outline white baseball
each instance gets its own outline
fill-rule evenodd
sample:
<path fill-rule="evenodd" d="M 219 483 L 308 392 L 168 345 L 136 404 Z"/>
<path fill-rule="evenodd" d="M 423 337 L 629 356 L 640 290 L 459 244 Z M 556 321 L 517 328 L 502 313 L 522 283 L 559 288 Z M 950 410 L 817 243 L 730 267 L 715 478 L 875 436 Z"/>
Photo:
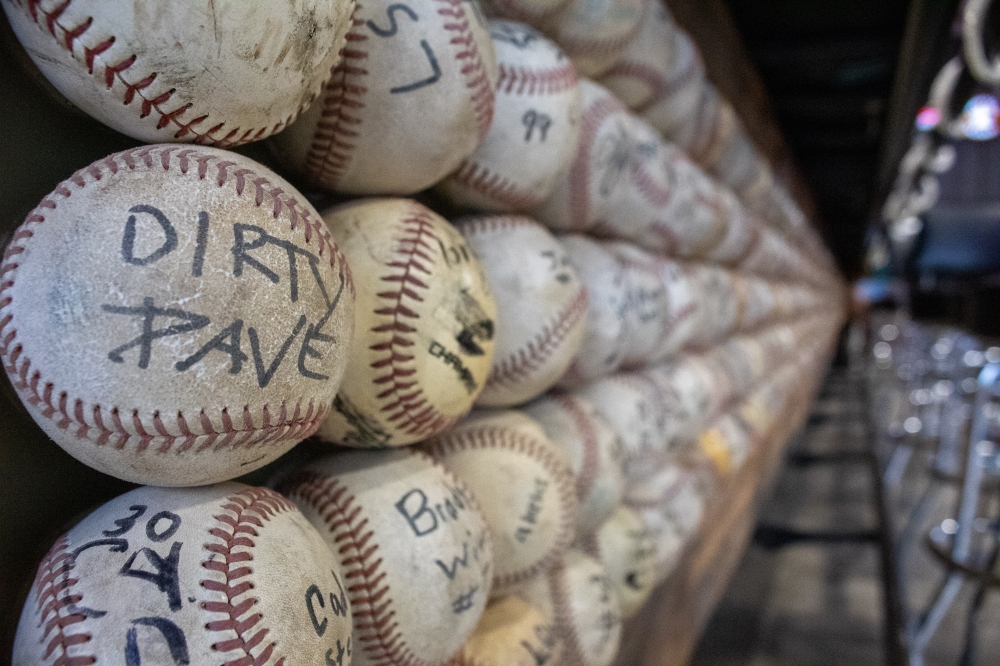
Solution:
<path fill-rule="evenodd" d="M 664 338 L 672 333 L 669 293 L 660 276 L 657 257 L 630 243 L 624 242 L 606 242 L 605 246 L 625 268 L 624 300 L 619 310 L 622 317 L 624 330 L 621 345 L 621 367 L 627 368 L 643 366 L 648 363 L 662 346 Z"/>
<path fill-rule="evenodd" d="M 600 83 L 606 87 L 633 111 L 640 114 L 683 82 L 684 71 L 675 71 L 677 65 L 673 61 L 675 49 L 674 43 L 678 30 L 664 2 L 646 2 L 638 33 L 626 50 L 622 58 L 600 77 Z"/>
<path fill-rule="evenodd" d="M 472 631 L 485 607 L 494 570 L 492 538 L 472 495 L 461 482 L 418 450 L 405 449 L 390 451 L 355 451 L 321 458 L 292 473 L 278 483 L 278 488 L 296 503 L 339 559 L 353 612 L 355 649 L 371 666 L 391 666 L 397 664 L 441 664 L 456 653 Z"/>
<path fill-rule="evenodd" d="M 274 138 L 273 146 L 281 161 L 315 187 L 355 194 L 410 194 L 429 187 L 454 171 L 485 137 L 493 117 L 497 67 L 487 27 L 477 3 L 464 0 L 363 0 L 357 3 L 343 56 L 316 103 L 286 130 Z"/>
<path fill-rule="evenodd" d="M 602 244 L 588 237 L 580 235 L 570 235 L 559 239 L 588 295 L 588 308 L 585 321 L 583 339 L 573 361 L 559 383 L 563 387 L 579 386 L 614 371 L 622 362 L 625 331 L 624 317 L 620 312 L 626 300 L 626 273 L 624 265 Z"/>
<path fill-rule="evenodd" d="M 675 524 L 666 513 L 657 507 L 637 507 L 633 509 L 639 517 L 652 542 L 654 550 L 654 564 L 655 576 L 654 585 L 658 584 L 672 573 L 677 565 L 681 554 L 686 543 L 679 532 Z"/>
<path fill-rule="evenodd" d="M 478 624 L 458 654 L 444 666 L 533 666 L 558 664 L 562 657 L 563 646 L 552 618 L 516 596 L 510 596 L 489 603 Z"/>
<path fill-rule="evenodd" d="M 483 5 L 484 10 L 490 17 L 524 22 L 536 26 L 541 26 L 551 17 L 562 10 L 568 4 L 569 0 L 484 0 Z"/>
<path fill-rule="evenodd" d="M 489 282 L 497 305 L 494 359 L 484 386 L 476 404 L 488 406 L 509 406 L 523 403 L 539 395 L 555 384 L 565 372 L 582 343 L 588 304 L 587 290 L 580 282 L 561 244 L 546 228 L 526 217 L 499 216 L 459 220 L 457 226 L 470 248 L 477 255 Z"/>
<path fill-rule="evenodd" d="M 494 593 L 500 595 L 509 591 L 511 586 L 536 576 L 548 569 L 561 557 L 572 538 L 577 508 L 573 476 L 568 461 L 562 451 L 547 439 L 539 426 L 536 432 L 522 426 L 523 415 L 513 411 L 511 422 L 507 423 L 504 412 L 495 413 L 487 419 L 475 419 L 459 424 L 425 444 L 424 449 L 465 483 L 478 500 L 494 538 L 495 565 Z"/>
<path fill-rule="evenodd" d="M 79 108 L 114 129 L 146 142 L 181 141 L 227 147 L 261 139 L 281 130 L 311 104 L 327 79 L 345 41 L 354 2 L 350 0 L 287 0 L 252 2 L 198 0 L 178 3 L 147 0 L 131 3 L 39 0 L 9 0 L 3 4 L 12 28 L 35 64 L 58 91 Z"/>
<path fill-rule="evenodd" d="M 13 386 L 40 427 L 71 455 L 100 471 L 135 482 L 162 485 L 199 485 L 233 478 L 268 463 L 314 432 L 326 415 L 346 365 L 353 324 L 353 286 L 349 269 L 317 212 L 286 181 L 250 159 L 220 149 L 155 144 L 114 154 L 74 174 L 46 196 L 15 234 L 4 256 L 0 289 L 0 357 Z"/>
<path fill-rule="evenodd" d="M 593 403 L 598 412 L 622 440 L 625 452 L 624 469 L 626 482 L 650 474 L 662 464 L 666 456 L 667 415 L 672 407 L 670 396 L 642 373 L 619 373 L 601 379 L 574 392 Z"/>
<path fill-rule="evenodd" d="M 24 608 L 15 641 L 13 664 L 20 666 L 105 663 L 218 664 L 252 663 L 270 666 L 287 663 L 350 664 L 352 613 L 340 564 L 319 535 L 292 503 L 271 490 L 230 483 L 195 489 L 138 488 L 103 505 L 58 539 L 42 562 Z"/>
<path fill-rule="evenodd" d="M 696 109 L 701 99 L 702 88 L 706 81 L 704 63 L 697 46 L 688 34 L 681 30 L 677 30 L 672 42 L 673 46 L 672 56 L 668 60 L 669 68 L 663 79 L 658 81 L 651 89 L 650 94 L 639 108 L 643 118 L 670 140 L 683 124 L 696 113 Z"/>
<path fill-rule="evenodd" d="M 719 384 L 724 384 L 724 378 L 713 365 L 700 355 L 688 354 L 678 358 L 675 362 L 649 368 L 641 374 L 656 386 L 665 398 L 664 453 L 669 457 L 694 440 L 721 407 Z"/>
<path fill-rule="evenodd" d="M 612 216 L 623 195 L 625 183 L 624 176 L 634 160 L 635 146 L 630 130 L 632 122 L 625 106 L 603 87 L 587 79 L 581 79 L 582 109 L 580 139 L 569 167 L 558 178 L 550 196 L 533 211 L 532 216 L 551 228 L 566 231 L 587 231 Z"/>
<path fill-rule="evenodd" d="M 628 507 L 623 506 L 618 508 L 612 517 L 602 525 L 596 533 L 596 540 L 600 558 L 613 585 L 620 604 L 622 617 L 627 618 L 638 612 L 653 590 L 656 582 L 656 548 L 650 533 L 637 513 Z"/>
<path fill-rule="evenodd" d="M 525 583 L 518 588 L 517 594 L 536 607 L 555 618 L 556 627 L 565 645 L 563 664 L 567 666 L 610 666 L 618 650 L 621 638 L 622 620 L 619 603 L 614 587 L 604 567 L 598 560 L 575 549 L 570 549 L 562 561 L 545 576 Z"/>
<path fill-rule="evenodd" d="M 623 470 L 624 447 L 620 438 L 608 424 L 589 400 L 573 394 L 563 393 L 551 393 L 523 407 L 523 411 L 542 426 L 550 440 L 566 452 L 576 479 L 576 491 L 578 502 L 576 529 L 578 535 L 590 534 L 611 515 L 622 499 L 624 488 Z"/>
<path fill-rule="evenodd" d="M 473 154 L 463 161 L 457 170 L 441 183 L 440 189 L 453 203 L 491 211 L 517 212 L 527 210 L 541 203 L 554 189 L 557 177 L 567 168 L 576 150 L 580 132 L 581 94 L 576 73 L 572 63 L 556 45 L 528 26 L 510 21 L 492 20 L 489 24 L 499 70 L 493 121 L 485 138 Z"/>
<path fill-rule="evenodd" d="M 545 23 L 544 29 L 564 50 L 573 60 L 581 76 L 598 77 L 620 60 L 639 31 L 645 4 L 652 0 L 571 0 L 565 8 Z"/>
<path fill-rule="evenodd" d="M 697 292 L 695 276 L 699 268 L 697 264 L 682 263 L 668 259 L 660 259 L 655 265 L 661 281 L 667 292 L 668 313 L 666 327 L 667 334 L 662 338 L 659 346 L 653 353 L 650 360 L 651 364 L 658 364 L 675 356 L 695 336 L 698 323 L 698 314 L 702 295 Z"/>
<path fill-rule="evenodd" d="M 374 199 L 351 203 L 325 212 L 323 217 L 343 249 L 358 281 L 354 342 L 345 377 L 333 405 L 332 411 L 317 433 L 325 440 L 360 447 L 398 446 L 417 442 L 439 433 L 467 412 L 485 385 L 494 354 L 496 305 L 479 261 L 468 248 L 465 240 L 447 221 L 415 201 L 404 199 Z"/>

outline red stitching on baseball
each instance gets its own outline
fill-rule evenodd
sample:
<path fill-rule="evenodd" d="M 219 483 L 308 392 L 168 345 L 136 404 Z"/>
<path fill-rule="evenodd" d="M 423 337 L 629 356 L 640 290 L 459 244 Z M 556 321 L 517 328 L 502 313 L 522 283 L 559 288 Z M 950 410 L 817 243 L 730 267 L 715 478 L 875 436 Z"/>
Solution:
<path fill-rule="evenodd" d="M 684 87 L 693 80 L 701 75 L 701 71 L 696 62 L 693 58 L 689 67 L 674 73 L 674 76 L 669 78 L 656 68 L 642 63 L 628 60 L 618 63 L 602 76 L 602 82 L 615 77 L 636 79 L 650 88 L 649 99 L 643 103 L 635 106 L 632 110 L 638 115 L 642 115 L 662 101 Z"/>
<path fill-rule="evenodd" d="M 432 275 L 433 253 L 438 250 L 429 243 L 439 240 L 434 233 L 432 217 L 421 207 L 414 206 L 410 215 L 402 220 L 403 232 L 399 239 L 395 257 L 385 265 L 392 271 L 379 277 L 380 282 L 389 284 L 393 287 L 375 295 L 385 303 L 373 313 L 391 320 L 370 329 L 373 333 L 389 335 L 388 339 L 368 346 L 370 350 L 387 353 L 369 365 L 378 371 L 384 368 L 388 371 L 372 378 L 376 387 L 386 386 L 375 396 L 384 403 L 380 411 L 387 414 L 387 421 L 406 434 L 428 437 L 444 429 L 455 420 L 441 413 L 429 403 L 415 376 L 417 370 L 411 366 L 414 356 L 409 350 L 416 344 L 412 336 L 417 330 L 410 322 L 420 318 L 420 314 L 407 303 L 421 303 L 425 298 L 420 294 L 429 287 L 425 280 Z"/>
<path fill-rule="evenodd" d="M 568 60 L 564 65 L 557 67 L 534 69 L 524 66 L 514 66 L 499 64 L 499 75 L 496 90 L 505 94 L 522 95 L 532 95 L 557 94 L 570 89 L 578 83 L 578 77 L 572 62 Z"/>
<path fill-rule="evenodd" d="M 351 605 L 354 627 L 357 639 L 374 666 L 431 666 L 411 653 L 395 619 L 395 613 L 386 574 L 381 568 L 383 560 L 377 556 L 379 544 L 374 541 L 374 531 L 368 528 L 369 520 L 363 513 L 363 509 L 339 478 L 324 476 L 315 472 L 303 471 L 290 477 L 280 485 L 281 491 L 293 498 L 299 498 L 314 509 L 323 520 L 332 535 L 334 552 L 340 560 Z"/>
<path fill-rule="evenodd" d="M 542 199 L 534 194 L 526 191 L 520 190 L 517 185 L 499 174 L 495 174 L 488 168 L 469 159 L 464 160 L 459 168 L 450 178 L 453 182 L 470 190 L 477 192 L 510 210 L 515 211 L 526 210 L 540 203 Z"/>
<path fill-rule="evenodd" d="M 369 89 L 356 81 L 349 82 L 348 77 L 363 77 L 369 75 L 364 65 L 369 53 L 361 47 L 368 37 L 358 29 L 365 23 L 356 17 L 361 5 L 357 5 L 353 13 L 351 30 L 346 34 L 346 43 L 341 52 L 341 59 L 334 68 L 322 102 L 323 108 L 305 163 L 307 173 L 316 184 L 335 188 L 350 164 L 363 121 L 364 97 Z"/>
<path fill-rule="evenodd" d="M 572 57 L 587 58 L 598 56 L 613 55 L 619 53 L 633 42 L 642 25 L 642 20 L 637 20 L 634 26 L 630 28 L 627 32 L 620 35 L 602 38 L 595 38 L 591 36 L 571 36 L 561 33 L 556 41 L 563 51 Z M 588 24 L 586 29 L 592 29 L 592 24 Z"/>
<path fill-rule="evenodd" d="M 551 476 L 556 485 L 560 506 L 561 520 L 552 547 L 540 560 L 526 568 L 505 574 L 494 574 L 493 589 L 504 588 L 525 581 L 550 568 L 557 562 L 569 545 L 573 532 L 570 518 L 575 515 L 577 505 L 573 474 L 561 457 L 554 452 L 552 447 L 531 436 L 509 428 L 488 425 L 478 426 L 473 425 L 457 431 L 446 433 L 428 442 L 423 450 L 438 462 L 450 454 L 469 450 L 496 449 L 515 451 L 539 462 L 544 470 Z"/>
<path fill-rule="evenodd" d="M 476 117 L 479 138 L 480 142 L 486 135 L 493 119 L 495 95 L 493 85 L 490 81 L 469 23 L 464 7 L 464 0 L 436 0 L 446 6 L 438 9 L 438 14 L 444 18 L 443 29 L 454 34 L 448 41 L 459 49 L 455 56 L 460 66 L 460 72 L 464 75 L 467 87 L 472 91 L 471 100 Z"/>
<path fill-rule="evenodd" d="M 178 411 L 172 428 L 167 428 L 168 415 L 157 410 L 150 416 L 141 415 L 138 409 L 122 410 L 117 406 L 86 405 L 80 397 L 72 397 L 31 369 L 32 359 L 23 356 L 23 347 L 17 340 L 16 329 L 7 330 L 13 320 L 13 314 L 2 312 L 12 304 L 12 297 L 4 294 L 13 288 L 18 265 L 13 258 L 24 252 L 33 235 L 27 225 L 45 223 L 47 211 L 57 209 L 59 197 L 68 198 L 73 192 L 122 169 L 177 169 L 186 176 L 197 164 L 196 176 L 201 180 L 208 178 L 209 164 L 214 165 L 217 172 L 215 181 L 219 188 L 232 183 L 238 196 L 253 194 L 256 207 L 261 207 L 267 198 L 271 198 L 273 218 L 286 215 L 291 230 L 301 229 L 307 245 L 315 238 L 320 257 L 326 252 L 331 267 L 339 266 L 347 287 L 354 291 L 349 268 L 321 219 L 314 219 L 295 194 L 285 192 L 249 169 L 231 170 L 235 164 L 181 145 L 151 145 L 116 153 L 75 173 L 41 201 L 18 230 L 4 253 L 0 276 L 11 276 L 0 284 L 0 358 L 12 384 L 26 402 L 61 429 L 73 429 L 77 438 L 90 439 L 98 446 L 109 444 L 120 450 L 135 438 L 139 453 L 154 445 L 158 454 L 168 452 L 179 441 L 178 453 L 196 447 L 195 452 L 262 445 L 307 437 L 317 429 L 330 410 L 330 405 L 297 402 L 289 417 L 287 404 L 281 403 L 276 419 L 271 414 L 271 407 L 265 404 L 258 415 L 245 404 L 240 415 L 242 426 L 235 426 L 227 409 L 221 410 L 222 430 L 217 430 L 204 410 L 193 417 L 200 425 L 200 432 L 193 430 L 183 412 Z"/>
<path fill-rule="evenodd" d="M 244 596 L 256 589 L 250 577 L 254 572 L 249 563 L 253 561 L 254 537 L 260 537 L 259 531 L 273 516 L 283 512 L 296 511 L 293 503 L 268 488 L 249 488 L 227 498 L 221 507 L 224 513 L 213 516 L 219 523 L 207 531 L 220 542 L 205 541 L 202 548 L 214 554 L 200 564 L 205 569 L 225 576 L 224 583 L 209 577 L 201 579 L 199 583 L 204 589 L 224 595 L 226 601 L 204 601 L 199 605 L 205 612 L 226 614 L 226 619 L 208 621 L 204 627 L 211 632 L 235 632 L 235 638 L 222 638 L 212 645 L 212 649 L 221 652 L 241 650 L 244 656 L 227 661 L 225 666 L 261 666 L 269 662 L 277 643 L 272 641 L 255 656 L 251 653 L 262 644 L 270 630 L 260 624 L 263 617 L 260 612 L 254 612 L 259 599 L 253 596 Z M 273 666 L 281 666 L 286 661 L 282 655 Z"/>
<path fill-rule="evenodd" d="M 568 597 L 564 579 L 567 564 L 563 561 L 555 566 L 548 574 L 549 590 L 553 605 L 554 621 L 562 636 L 564 643 L 563 663 L 578 665 L 589 663 L 583 651 L 569 610 Z"/>
<path fill-rule="evenodd" d="M 37 627 L 42 629 L 40 642 L 46 644 L 42 657 L 47 660 L 54 655 L 53 666 L 88 666 L 98 661 L 94 655 L 68 656 L 69 648 L 89 642 L 92 636 L 89 632 L 66 633 L 67 629 L 86 620 L 86 615 L 76 611 L 77 605 L 83 598 L 82 594 L 73 592 L 72 588 L 80 581 L 72 576 L 76 561 L 68 547 L 67 535 L 63 534 L 54 544 L 40 564 L 33 586 L 37 599 L 36 614 L 38 618 Z M 69 612 L 63 615 L 64 610 Z"/>
<path fill-rule="evenodd" d="M 524 346 L 512 353 L 506 358 L 495 362 L 485 383 L 486 388 L 516 384 L 535 371 L 547 361 L 574 327 L 587 312 L 588 304 L 588 297 L 586 289 L 581 287 L 570 303 L 551 320 L 543 326 L 541 331 Z"/>
<path fill-rule="evenodd" d="M 583 454 L 580 469 L 576 476 L 576 492 L 578 500 L 582 502 L 588 497 L 598 476 L 600 465 L 600 449 L 598 437 L 592 421 L 595 417 L 587 412 L 580 403 L 580 399 L 570 394 L 556 394 L 551 397 L 571 418 L 580 435 L 580 440 L 583 450 Z"/>
<path fill-rule="evenodd" d="M 162 129 L 172 124 L 178 128 L 173 137 L 178 139 L 190 133 L 196 136 L 194 143 L 225 147 L 230 147 L 257 140 L 279 132 L 308 107 L 315 98 L 315 93 L 293 113 L 276 123 L 273 127 L 249 128 L 241 134 L 238 126 L 219 139 L 213 136 L 225 126 L 225 120 L 200 134 L 193 127 L 204 122 L 210 114 L 204 114 L 182 123 L 179 117 L 192 109 L 193 103 L 187 103 L 169 111 L 162 107 L 176 94 L 176 89 L 172 88 L 153 98 L 143 96 L 142 91 L 153 83 L 158 74 L 154 72 L 131 84 L 123 75 L 131 69 L 138 59 L 137 55 L 132 55 L 114 64 L 106 63 L 103 76 L 103 81 L 107 89 L 111 90 L 116 80 L 126 87 L 122 99 L 125 106 L 130 105 L 137 95 L 142 100 L 139 118 L 146 118 L 155 111 L 159 117 L 156 129 Z M 89 17 L 79 25 L 69 27 L 58 21 L 74 0 L 67 0 L 49 11 L 41 7 L 41 0 L 12 0 L 20 7 L 25 10 L 36 24 L 55 39 L 58 45 L 68 51 L 71 58 L 78 60 L 73 47 L 93 26 L 93 18 Z M 83 62 L 89 75 L 95 75 L 94 64 L 116 41 L 115 36 L 109 36 L 93 47 L 83 46 Z"/>
<path fill-rule="evenodd" d="M 628 113 L 626 107 L 616 98 L 609 96 L 599 99 L 585 110 L 581 124 L 581 134 L 578 152 L 571 166 L 569 174 L 570 186 L 570 215 L 573 223 L 565 230 L 570 231 L 586 230 L 593 223 L 590 219 L 590 164 L 594 141 L 602 124 L 612 113 Z"/>
<path fill-rule="evenodd" d="M 458 230 L 467 238 L 478 234 L 499 231 L 503 231 L 523 227 L 538 228 L 539 224 L 530 217 L 514 215 L 493 215 L 483 217 L 465 218 L 458 221 L 457 226 Z"/>

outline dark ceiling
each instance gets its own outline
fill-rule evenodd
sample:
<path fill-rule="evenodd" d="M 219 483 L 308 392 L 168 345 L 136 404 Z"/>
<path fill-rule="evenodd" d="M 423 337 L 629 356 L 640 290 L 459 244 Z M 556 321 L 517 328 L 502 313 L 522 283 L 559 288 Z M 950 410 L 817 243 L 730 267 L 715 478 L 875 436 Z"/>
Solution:
<path fill-rule="evenodd" d="M 725 0 L 767 88 L 779 123 L 817 204 L 829 243 L 845 273 L 853 278 L 861 268 L 863 238 L 879 187 L 880 152 L 885 142 L 894 84 L 911 0 Z"/>

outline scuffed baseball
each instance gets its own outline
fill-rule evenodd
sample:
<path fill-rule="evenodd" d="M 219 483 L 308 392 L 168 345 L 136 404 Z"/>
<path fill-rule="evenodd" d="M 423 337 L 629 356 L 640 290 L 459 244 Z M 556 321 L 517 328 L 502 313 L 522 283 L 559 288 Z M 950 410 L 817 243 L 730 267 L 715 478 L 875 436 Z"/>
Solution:
<path fill-rule="evenodd" d="M 14 666 L 106 663 L 127 664 L 152 663 L 198 664 L 221 663 L 350 663 L 352 613 L 340 564 L 317 532 L 291 502 L 271 490 L 232 483 L 201 488 L 175 489 L 141 487 L 106 503 L 59 538 L 42 562 L 21 615 L 14 647 Z"/>
<path fill-rule="evenodd" d="M 630 128 L 632 121 L 626 107 L 603 87 L 587 79 L 580 79 L 582 109 L 580 139 L 569 168 L 560 175 L 549 197 L 532 211 L 532 216 L 550 228 L 563 231 L 586 232 L 612 216 L 625 191 L 625 176 L 634 160 L 635 147 Z"/>
<path fill-rule="evenodd" d="M 275 0 L 264 3 L 201 0 L 175 3 L 146 0 L 129 3 L 108 2 L 12 0 L 3 4 L 10 24 L 29 56 L 55 88 L 76 106 L 111 128 L 146 142 L 180 141 L 228 147 L 262 139 L 283 129 L 311 104 L 328 78 L 346 38 L 353 0 Z"/>
<path fill-rule="evenodd" d="M 622 505 L 596 532 L 596 542 L 601 561 L 613 585 L 620 604 L 622 616 L 628 618 L 635 614 L 645 602 L 654 588 L 656 581 L 656 549 L 651 535 L 636 512 Z"/>
<path fill-rule="evenodd" d="M 539 395 L 555 384 L 565 372 L 582 343 L 588 305 L 587 290 L 580 282 L 561 244 L 549 231 L 529 218 L 512 216 L 460 219 L 456 224 L 470 248 L 479 258 L 497 304 L 495 351 L 492 367 L 476 404 L 487 406 L 510 406 L 523 403 Z"/>
<path fill-rule="evenodd" d="M 497 307 L 480 263 L 463 238 L 447 221 L 415 201 L 404 199 L 370 199 L 327 210 L 323 217 L 344 251 L 358 281 L 354 342 L 345 377 L 330 414 L 317 433 L 326 441 L 361 447 L 399 446 L 414 443 L 442 431 L 467 412 L 484 387 L 494 355 Z"/>
<path fill-rule="evenodd" d="M 562 644 L 552 618 L 516 596 L 509 596 L 489 604 L 479 622 L 461 650 L 446 666 L 535 666 L 559 663 L 563 652 Z"/>
<path fill-rule="evenodd" d="M 515 212 L 528 210 L 542 202 L 552 191 L 558 177 L 568 166 L 579 140 L 581 107 L 581 93 L 573 64 L 557 46 L 529 26 L 509 21 L 493 20 L 489 24 L 499 68 L 494 117 L 488 133 L 474 153 L 462 162 L 458 169 L 441 183 L 438 189 L 455 204 L 491 211 Z"/>
<path fill-rule="evenodd" d="M 404 3 L 387 0 L 361 0 L 356 7 L 342 58 L 315 104 L 272 142 L 280 161 L 315 187 L 351 194 L 409 194 L 425 189 L 456 169 L 486 135 L 493 117 L 498 68 L 486 24 L 477 3 L 460 0 L 408 0 Z"/>
<path fill-rule="evenodd" d="M 625 325 L 622 310 L 627 298 L 627 279 L 625 267 L 611 252 L 600 243 L 586 236 L 576 234 L 561 237 L 560 241 L 572 266 L 588 293 L 588 307 L 584 325 L 584 334 L 576 355 L 567 371 L 559 381 L 560 386 L 570 388 L 586 384 L 617 369 L 622 362 L 624 355 Z"/>
<path fill-rule="evenodd" d="M 268 169 L 241 155 L 213 148 L 155 145 L 117 153 L 86 167 L 61 184 L 30 213 L 5 252 L 0 287 L 0 357 L 14 388 L 39 426 L 73 457 L 103 472 L 134 482 L 162 485 L 200 485 L 233 478 L 269 463 L 314 432 L 326 415 L 345 369 L 352 336 L 354 293 L 350 270 L 318 214 L 290 185 Z"/>
<path fill-rule="evenodd" d="M 600 415 L 592 402 L 580 396 L 566 393 L 550 393 L 521 408 L 525 413 L 540 424 L 551 441 L 562 448 L 568 456 L 575 477 L 578 505 L 576 531 L 578 535 L 591 534 L 612 514 L 622 499 L 624 488 L 623 468 L 624 460 L 624 446 L 621 439 Z"/>
<path fill-rule="evenodd" d="M 595 78 L 605 72 L 623 57 L 629 45 L 639 32 L 644 6 L 649 0 L 571 0 L 568 5 L 545 24 L 545 30 L 564 50 L 572 58 L 580 75 Z"/>
<path fill-rule="evenodd" d="M 574 392 L 592 403 L 598 412 L 621 439 L 624 445 L 624 473 L 627 482 L 647 476 L 660 467 L 667 456 L 666 438 L 668 425 L 667 418 L 671 405 L 671 397 L 641 372 L 629 373 L 620 373 L 606 377 Z"/>
<path fill-rule="evenodd" d="M 550 567 L 561 557 L 572 538 L 577 508 L 573 475 L 565 455 L 545 437 L 540 427 L 524 427 L 524 414 L 495 412 L 484 418 L 475 418 L 460 424 L 426 443 L 424 450 L 462 480 L 478 500 L 494 538 L 495 567 L 494 594 L 501 595 L 510 590 L 511 586 L 539 575 Z"/>
<path fill-rule="evenodd" d="M 652 542 L 654 550 L 654 556 L 653 560 L 655 573 L 654 586 L 669 576 L 675 570 L 683 550 L 687 542 L 667 513 L 658 507 L 643 507 L 634 509 L 640 519 Z"/>
<path fill-rule="evenodd" d="M 536 607 L 554 617 L 557 630 L 565 645 L 563 664 L 567 666 L 610 666 L 618 650 L 621 638 L 622 618 L 614 586 L 604 567 L 598 560 L 572 548 L 566 554 L 562 561 L 545 576 L 525 583 L 517 588 L 517 594 Z"/>
<path fill-rule="evenodd" d="M 297 504 L 339 559 L 354 616 L 354 649 L 374 666 L 388 666 L 401 663 L 442 663 L 454 655 L 470 635 L 485 607 L 494 570 L 491 535 L 469 490 L 456 478 L 421 452 L 409 449 L 389 451 L 353 451 L 321 458 L 279 480 L 276 487 Z"/>
<path fill-rule="evenodd" d="M 664 2 L 646 2 L 638 33 L 626 50 L 622 58 L 600 77 L 600 83 L 613 93 L 630 109 L 640 114 L 670 92 L 672 87 L 680 85 L 683 81 L 674 70 L 675 40 L 678 30 Z"/>

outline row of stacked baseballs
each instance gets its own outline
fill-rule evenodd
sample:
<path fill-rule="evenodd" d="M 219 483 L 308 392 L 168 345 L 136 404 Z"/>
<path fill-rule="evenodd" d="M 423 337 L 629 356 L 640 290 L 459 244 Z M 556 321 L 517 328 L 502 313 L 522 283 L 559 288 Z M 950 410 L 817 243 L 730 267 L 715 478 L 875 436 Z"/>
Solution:
<path fill-rule="evenodd" d="M 283 130 L 270 142 L 285 166 L 312 186 L 352 194 L 410 194 L 444 180 L 441 190 L 459 204 L 494 210 L 537 210 L 538 219 L 561 228 L 589 229 L 604 224 L 604 232 L 635 239 L 678 257 L 698 256 L 732 264 L 754 250 L 753 268 L 773 277 L 818 282 L 832 269 L 774 239 L 757 242 L 757 224 L 726 189 L 720 187 L 595 84 L 584 82 L 582 96 L 574 67 L 558 47 L 527 26 L 505 21 L 487 23 L 458 0 L 413 0 L 409 5 L 384 1 L 356 5 L 342 56 L 332 75 L 323 74 L 343 42 L 351 3 L 313 0 L 316 15 L 291 16 L 288 8 L 270 7 L 251 22 L 266 19 L 283 28 L 300 70 L 291 77 L 282 61 L 289 49 L 271 53 L 272 40 L 233 22 L 244 8 L 214 20 L 212 39 L 208 39 L 206 19 L 191 5 L 129 5 L 96 13 L 78 3 L 49 8 L 42 2 L 5 3 L 12 26 L 38 67 L 69 100 L 113 127 L 143 140 L 195 141 L 229 147 Z M 548 30 L 569 45 L 576 29 L 607 31 L 587 3 L 575 2 L 556 21 L 576 28 Z M 626 8 L 629 40 L 640 24 L 638 12 L 653 1 L 615 0 L 600 7 L 616 16 Z M 216 83 L 238 77 L 254 94 L 236 99 L 218 93 Z M 321 21 L 322 29 L 312 25 L 306 45 L 295 21 Z M 603 40 L 584 36 L 585 50 L 604 53 Z M 208 41 L 215 56 L 186 63 Z M 256 35 L 261 41 L 245 49 L 243 42 Z M 180 55 L 172 44 L 191 44 Z M 243 51 L 256 54 L 249 66 Z M 224 43 L 235 51 L 222 55 Z"/>
<path fill-rule="evenodd" d="M 14 665 L 151 659 L 179 663 L 279 663 L 326 659 L 326 663 L 384 666 L 409 663 L 498 665 L 550 663 L 572 666 L 609 666 L 617 650 L 622 616 L 637 611 L 698 524 L 708 495 L 705 475 L 678 467 L 664 467 L 637 490 L 626 483 L 609 427 L 586 399 L 554 396 L 530 409 L 545 425 L 513 410 L 478 413 L 416 450 L 342 452 L 278 474 L 274 484 L 282 493 L 230 483 L 194 489 L 139 488 L 105 504 L 59 538 L 42 562 L 21 615 L 13 658 Z M 816 369 L 818 345 L 814 339 L 739 408 L 747 442 L 762 439 Z M 564 450 L 566 425 L 593 432 Z M 715 434 L 724 446 L 735 447 L 737 439 Z M 625 492 L 637 510 L 618 506 Z M 592 533 L 579 529 L 588 520 Z"/>
<path fill-rule="evenodd" d="M 228 151 L 165 144 L 136 148 L 93 163 L 62 183 L 29 214 L 5 251 L 0 288 L 0 360 L 30 415 L 67 452 L 100 471 L 132 481 L 157 485 L 197 485 L 230 479 L 267 464 L 316 431 L 326 441 L 357 446 L 398 446 L 425 440 L 454 423 L 480 398 L 485 405 L 517 405 L 547 390 L 565 375 L 576 384 L 628 365 L 664 359 L 689 343 L 712 343 L 730 332 L 822 308 L 830 298 L 806 287 L 770 284 L 701 265 L 684 267 L 621 243 L 601 243 L 577 236 L 558 239 L 540 225 L 524 217 L 472 219 L 460 224 L 465 235 L 423 205 L 408 199 L 371 199 L 343 204 L 321 216 L 287 182 L 252 160 Z"/>
<path fill-rule="evenodd" d="M 703 168 L 733 189 L 754 213 L 789 236 L 817 262 L 832 270 L 831 258 L 799 208 L 783 187 L 776 183 L 771 168 L 749 138 L 733 108 L 706 78 L 704 63 L 693 40 L 674 24 L 664 3 L 654 0 L 604 0 L 600 2 L 573 0 L 554 2 L 531 0 L 485 0 L 488 15 L 526 22 L 554 39 L 572 59 L 580 75 L 598 80 L 670 142 L 675 143 Z"/>

